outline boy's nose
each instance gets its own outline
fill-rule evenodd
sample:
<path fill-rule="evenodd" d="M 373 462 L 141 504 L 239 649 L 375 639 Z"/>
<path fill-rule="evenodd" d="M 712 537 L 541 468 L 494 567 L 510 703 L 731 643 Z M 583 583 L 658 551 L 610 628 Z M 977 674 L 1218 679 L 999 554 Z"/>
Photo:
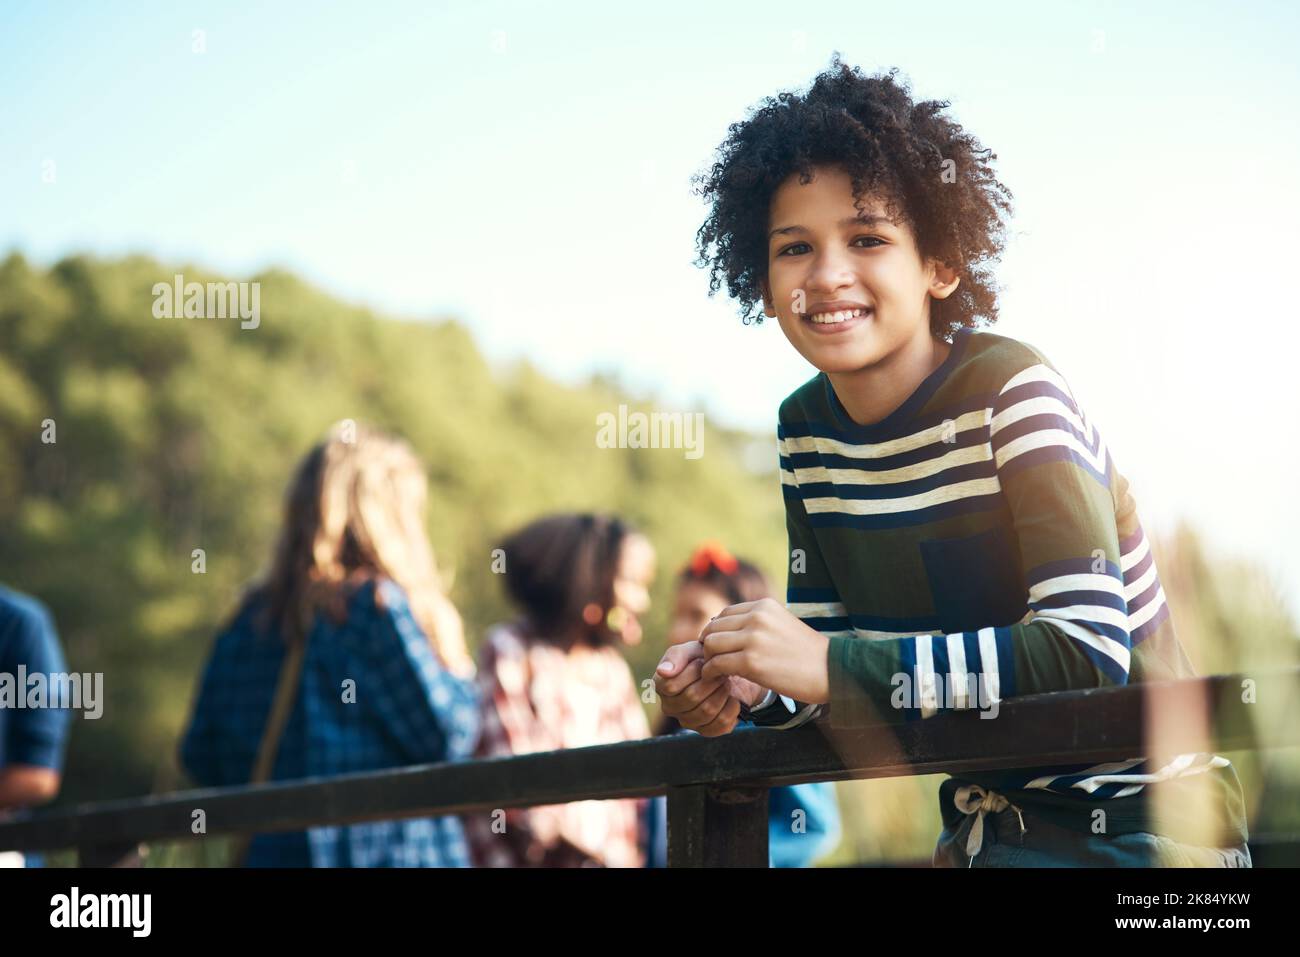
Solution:
<path fill-rule="evenodd" d="M 856 275 L 852 267 L 852 262 L 848 253 L 833 249 L 822 250 L 813 260 L 804 286 L 810 297 L 815 294 L 835 292 L 853 286 L 856 281 Z"/>

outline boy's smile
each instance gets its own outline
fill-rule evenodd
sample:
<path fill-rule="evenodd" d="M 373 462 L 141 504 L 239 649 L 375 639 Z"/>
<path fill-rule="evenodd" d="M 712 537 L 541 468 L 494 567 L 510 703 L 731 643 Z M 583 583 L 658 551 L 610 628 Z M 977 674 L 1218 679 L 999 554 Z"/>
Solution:
<path fill-rule="evenodd" d="M 812 365 L 830 375 L 842 400 L 871 382 L 874 396 L 887 404 L 895 391 L 900 401 L 933 367 L 946 351 L 946 344 L 932 339 L 928 299 L 948 297 L 960 281 L 953 270 L 920 256 L 911 228 L 890 218 L 880 200 L 865 196 L 861 213 L 855 207 L 850 175 L 836 167 L 818 167 L 806 185 L 794 173 L 774 192 L 771 203 L 767 279 L 762 283 L 765 315 L 777 318 L 787 339 Z"/>

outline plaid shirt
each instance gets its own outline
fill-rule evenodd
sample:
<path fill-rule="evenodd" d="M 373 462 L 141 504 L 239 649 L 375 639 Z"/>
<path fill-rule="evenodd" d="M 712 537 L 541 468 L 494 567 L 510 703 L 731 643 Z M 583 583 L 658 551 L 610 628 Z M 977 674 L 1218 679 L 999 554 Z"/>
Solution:
<path fill-rule="evenodd" d="M 514 626 L 498 625 L 488 631 L 479 654 L 479 675 L 484 729 L 477 754 L 482 757 L 532 753 L 613 743 L 649 737 L 649 728 L 627 663 L 613 647 L 567 652 L 553 645 L 525 637 Z M 639 841 L 640 814 L 646 799 L 621 799 L 504 810 L 504 815 L 485 813 L 467 816 L 465 822 L 475 864 L 490 867 L 643 866 L 644 854 Z"/>
<path fill-rule="evenodd" d="M 310 635 L 294 709 L 283 733 L 271 780 L 301 779 L 460 759 L 470 756 L 478 734 L 477 694 L 474 684 L 445 671 L 412 614 L 400 587 L 388 580 L 362 585 L 350 599 L 347 620 L 340 625 L 319 614 Z M 192 720 L 181 747 L 181 763 L 203 787 L 247 784 L 270 710 L 286 645 L 277 636 L 265 634 L 254 621 L 261 604 L 254 598 L 218 638 L 204 674 Z M 469 866 L 468 852 L 459 818 L 447 816 L 314 828 L 305 832 L 259 835 L 249 844 L 248 866 Z"/>

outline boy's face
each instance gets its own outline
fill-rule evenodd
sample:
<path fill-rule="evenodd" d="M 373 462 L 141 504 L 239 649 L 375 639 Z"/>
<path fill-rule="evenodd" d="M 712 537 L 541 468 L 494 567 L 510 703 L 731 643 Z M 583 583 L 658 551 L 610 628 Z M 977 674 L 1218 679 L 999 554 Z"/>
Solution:
<path fill-rule="evenodd" d="M 876 364 L 918 337 L 929 337 L 929 297 L 944 298 L 958 287 L 955 272 L 938 263 L 922 261 L 910 228 L 886 219 L 883 204 L 869 196 L 864 199 L 864 219 L 858 219 L 849 174 L 836 167 L 817 167 L 810 182 L 802 185 L 794 173 L 776 190 L 769 210 L 768 277 L 763 283 L 764 314 L 776 318 L 789 341 L 812 365 L 824 372 L 852 372 Z"/>

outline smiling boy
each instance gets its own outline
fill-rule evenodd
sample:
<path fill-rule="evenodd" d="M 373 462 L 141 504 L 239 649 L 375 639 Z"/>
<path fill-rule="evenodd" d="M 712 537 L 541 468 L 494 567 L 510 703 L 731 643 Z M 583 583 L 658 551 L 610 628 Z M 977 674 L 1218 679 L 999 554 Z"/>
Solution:
<path fill-rule="evenodd" d="M 806 93 L 769 99 L 747 121 L 733 126 L 700 190 L 713 208 L 698 237 L 702 264 L 711 266 L 711 293 L 724 282 L 748 317 L 758 305 L 819 373 L 781 403 L 778 434 L 791 560 L 786 606 L 771 600 L 728 606 L 694 642 L 672 648 L 655 674 L 665 712 L 704 735 L 728 734 L 740 719 L 787 729 L 824 715 L 833 727 L 923 719 L 946 710 L 989 709 L 1010 696 L 1191 677 L 1132 498 L 1098 431 L 1052 363 L 1030 345 L 973 328 L 998 316 L 991 268 L 1001 251 L 1010 195 L 993 173 L 991 152 L 944 114 L 946 102 L 915 102 L 893 74 L 867 77 L 836 59 Z M 945 781 L 939 793 L 944 826 L 934 857 L 939 866 L 1250 864 L 1240 787 L 1229 761 L 1215 754 L 1186 754 L 1159 768 L 1144 760 L 971 774 Z M 1158 829 L 1151 814 L 1156 790 L 1163 815 Z"/>

